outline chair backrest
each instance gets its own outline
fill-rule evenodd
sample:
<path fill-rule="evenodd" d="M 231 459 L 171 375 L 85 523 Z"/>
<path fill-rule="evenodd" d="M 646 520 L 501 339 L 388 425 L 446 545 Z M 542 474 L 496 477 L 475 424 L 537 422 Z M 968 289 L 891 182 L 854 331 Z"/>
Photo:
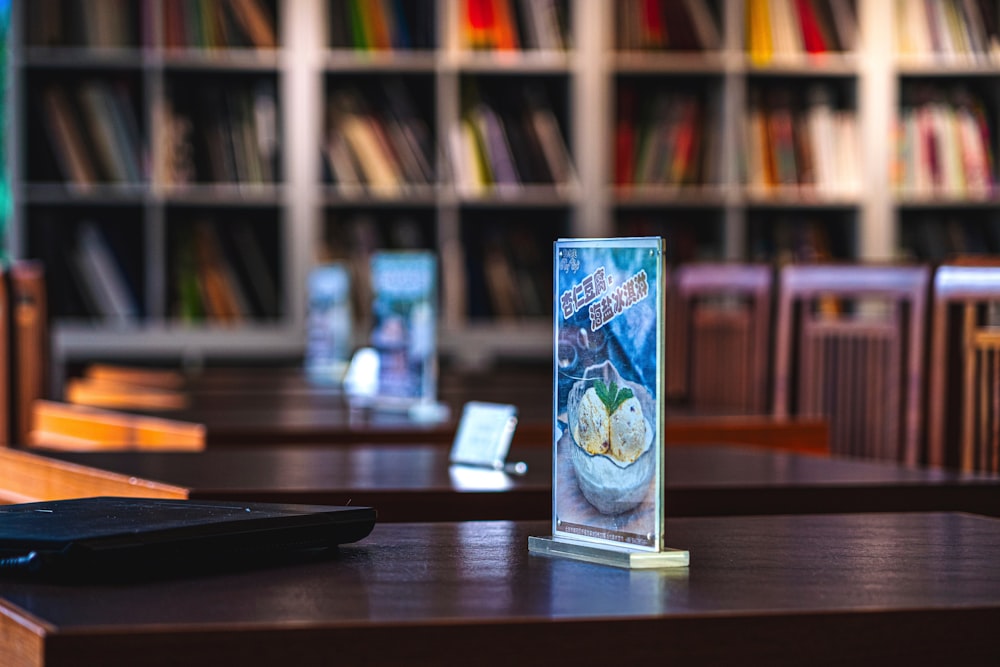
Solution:
<path fill-rule="evenodd" d="M 774 378 L 774 414 L 779 417 L 796 416 L 824 417 L 829 421 L 831 453 L 917 463 L 920 457 L 922 379 L 925 348 L 925 323 L 931 269 L 923 266 L 824 265 L 787 265 L 780 270 Z"/>
<path fill-rule="evenodd" d="M 969 470 L 983 470 L 997 472 L 1000 468 L 1000 259 L 992 265 L 942 265 L 935 273 L 932 295 L 933 301 L 927 435 L 929 463 Z"/>
<path fill-rule="evenodd" d="M 11 376 L 10 388 L 12 401 L 10 410 L 11 440 L 14 444 L 24 444 L 32 428 L 32 407 L 35 401 L 48 396 L 49 376 L 50 341 L 44 267 L 41 262 L 33 260 L 17 260 L 8 267 L 9 329 L 11 358 L 9 364 Z"/>
<path fill-rule="evenodd" d="M 672 273 L 667 307 L 668 395 L 682 399 L 694 411 L 716 411 L 741 414 L 762 414 L 767 412 L 772 303 L 773 270 L 768 264 L 692 263 L 678 266 Z"/>

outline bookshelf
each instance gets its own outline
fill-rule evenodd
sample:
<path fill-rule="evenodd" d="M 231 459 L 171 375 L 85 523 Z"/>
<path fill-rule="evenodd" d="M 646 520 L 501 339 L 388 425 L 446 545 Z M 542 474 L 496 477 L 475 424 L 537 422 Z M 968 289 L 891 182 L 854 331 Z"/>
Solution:
<path fill-rule="evenodd" d="M 314 261 L 339 258 L 353 267 L 359 333 L 365 329 L 363 266 L 376 248 L 427 248 L 441 255 L 441 350 L 475 364 L 502 353 L 547 357 L 551 348 L 549 247 L 557 236 L 665 235 L 672 262 L 694 259 L 800 260 L 813 258 L 872 259 L 926 255 L 946 242 L 1000 250 L 1000 217 L 995 212 L 996 160 L 950 189 L 913 187 L 896 131 L 929 100 L 950 100 L 938 115 L 959 126 L 974 108 L 989 132 L 979 155 L 995 157 L 997 128 L 995 16 L 975 36 L 935 43 L 914 3 L 873 0 L 619 0 L 411 0 L 405 3 L 345 0 L 41 0 L 13 5 L 11 177 L 15 204 L 10 244 L 16 255 L 47 259 L 51 275 L 57 358 L 296 356 L 304 344 L 305 280 Z M 96 299 L 78 269 L 95 237 L 113 257 L 125 297 Z M 939 0 L 950 26 L 958 26 L 966 3 Z"/>
<path fill-rule="evenodd" d="M 1000 104 L 996 86 L 1000 79 L 997 4 L 988 2 L 962 3 L 943 0 L 927 6 L 897 6 L 893 17 L 896 28 L 892 69 L 897 93 L 894 102 L 895 133 L 891 151 L 891 177 L 895 222 L 902 254 L 938 262 L 953 254 L 1000 253 L 1000 218 L 997 214 L 997 138 Z"/>

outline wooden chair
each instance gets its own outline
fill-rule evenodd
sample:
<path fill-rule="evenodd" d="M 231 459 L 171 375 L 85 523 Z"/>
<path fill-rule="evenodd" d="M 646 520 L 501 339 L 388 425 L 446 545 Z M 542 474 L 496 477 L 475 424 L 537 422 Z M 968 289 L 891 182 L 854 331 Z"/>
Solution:
<path fill-rule="evenodd" d="M 33 429 L 28 439 L 28 445 L 51 448 L 82 450 L 105 449 L 165 449 L 195 451 L 203 450 L 205 446 L 205 428 L 203 424 L 138 415 L 118 411 L 44 400 L 38 400 L 33 407 Z"/>
<path fill-rule="evenodd" d="M 49 376 L 50 342 L 44 268 L 40 262 L 32 260 L 17 260 L 6 269 L 5 291 L 7 296 L 5 307 L 6 326 L 4 330 L 9 358 L 3 370 L 10 375 L 7 387 L 9 402 L 5 434 L 7 444 L 23 444 L 31 430 L 32 406 L 35 401 L 48 396 Z"/>
<path fill-rule="evenodd" d="M 935 274 L 932 293 L 932 322 L 927 435 L 929 464 L 959 468 L 966 471 L 1000 471 L 1000 257 L 990 262 L 966 262 L 962 265 L 949 264 L 939 267 Z"/>
<path fill-rule="evenodd" d="M 772 302 L 773 268 L 759 264 L 693 263 L 678 266 L 672 274 L 667 307 L 668 395 L 674 398 L 682 397 L 691 410 L 741 414 L 762 414 L 767 412 Z"/>
<path fill-rule="evenodd" d="M 925 345 L 924 327 L 931 269 L 925 266 L 787 265 L 780 270 L 774 381 L 774 412 L 776 416 L 824 416 L 829 422 L 832 454 L 903 461 L 913 464 L 919 462 L 922 380 Z"/>

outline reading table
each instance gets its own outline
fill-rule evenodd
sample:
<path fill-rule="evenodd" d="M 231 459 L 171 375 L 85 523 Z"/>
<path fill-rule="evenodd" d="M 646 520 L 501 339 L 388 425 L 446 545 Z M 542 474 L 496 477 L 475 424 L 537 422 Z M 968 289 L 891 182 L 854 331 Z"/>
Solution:
<path fill-rule="evenodd" d="M 823 515 L 679 518 L 666 521 L 667 544 L 691 551 L 690 567 L 655 571 L 631 571 L 528 554 L 527 536 L 548 534 L 548 522 L 491 522 L 380 524 L 365 541 L 342 547 L 332 560 L 125 585 L 63 585 L 6 580 L 0 592 L 0 664 L 30 667 L 280 665 L 368 665 L 509 666 L 661 664 L 878 665 L 999 664 L 1000 610 L 1000 519 L 953 513 L 872 513 Z"/>
<path fill-rule="evenodd" d="M 448 467 L 448 447 L 437 445 L 376 445 L 227 448 L 209 449 L 203 452 L 45 452 L 45 457 L 0 450 L 0 488 L 17 484 L 24 496 L 66 490 L 79 495 L 128 492 L 134 488 L 144 493 L 169 489 L 179 497 L 331 504 L 359 504 L 377 507 L 382 521 L 440 521 L 486 519 L 543 519 L 551 517 L 551 453 L 540 448 L 514 448 L 508 460 L 524 460 L 529 466 L 524 477 L 486 469 Z M 958 510 L 1000 516 L 1000 476 L 901 466 L 897 464 L 806 455 L 747 446 L 707 445 L 666 447 L 666 506 L 668 516 L 896 511 Z M 106 490 L 96 484 L 117 480 L 118 489 Z"/>
<path fill-rule="evenodd" d="M 302 368 L 286 367 L 236 368 L 211 368 L 187 378 L 182 388 L 185 408 L 164 410 L 132 408 L 130 411 L 204 426 L 207 447 L 286 444 L 397 443 L 452 443 L 464 403 L 470 400 L 514 404 L 518 408 L 519 422 L 513 441 L 515 446 L 543 445 L 548 450 L 552 438 L 553 390 L 551 369 L 533 364 L 510 364 L 489 372 L 442 372 L 437 397 L 450 410 L 450 417 L 439 423 L 421 423 L 400 412 L 393 413 L 350 407 L 340 387 L 311 381 Z M 665 436 L 668 442 L 736 442 L 756 444 L 764 443 L 803 451 L 828 452 L 828 426 L 823 419 L 778 419 L 765 415 L 694 414 L 682 407 L 670 407 Z"/>

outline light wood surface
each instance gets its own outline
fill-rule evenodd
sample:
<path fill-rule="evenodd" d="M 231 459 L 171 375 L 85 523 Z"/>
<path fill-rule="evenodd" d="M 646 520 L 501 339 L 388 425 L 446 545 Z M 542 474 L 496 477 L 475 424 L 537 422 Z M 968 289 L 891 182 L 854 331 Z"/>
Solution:
<path fill-rule="evenodd" d="M 180 487 L 65 461 L 60 461 L 27 452 L 6 448 L 0 448 L 0 502 L 7 503 L 26 502 L 64 498 L 110 495 L 116 496 L 186 498 L 189 491 Z"/>
<path fill-rule="evenodd" d="M 196 423 L 53 401 L 37 400 L 33 407 L 33 430 L 29 437 L 29 445 L 65 449 L 127 449 L 134 448 L 145 449 L 166 448 L 184 450 L 197 450 L 205 448 L 205 426 Z"/>

